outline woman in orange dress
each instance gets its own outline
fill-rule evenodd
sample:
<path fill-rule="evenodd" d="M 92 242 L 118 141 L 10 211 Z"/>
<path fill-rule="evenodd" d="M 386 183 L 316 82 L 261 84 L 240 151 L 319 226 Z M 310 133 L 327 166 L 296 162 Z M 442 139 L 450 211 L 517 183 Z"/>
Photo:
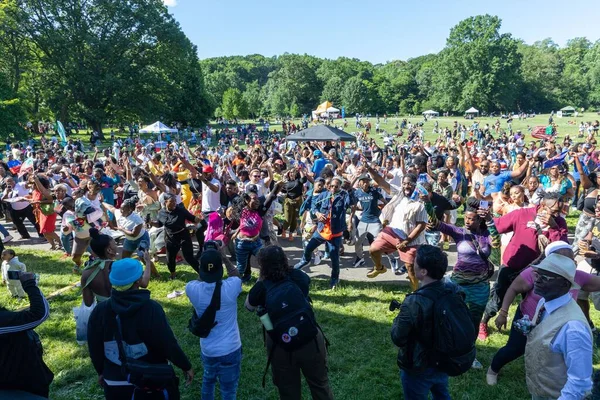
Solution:
<path fill-rule="evenodd" d="M 34 213 L 40 227 L 40 232 L 48 241 L 51 245 L 51 250 L 56 250 L 61 249 L 60 240 L 59 236 L 55 232 L 56 226 L 57 214 L 54 210 L 54 204 L 52 194 L 50 188 L 50 182 L 45 176 L 35 174 L 30 176 L 29 180 L 33 190 L 31 198 L 31 202 L 34 208 Z"/>

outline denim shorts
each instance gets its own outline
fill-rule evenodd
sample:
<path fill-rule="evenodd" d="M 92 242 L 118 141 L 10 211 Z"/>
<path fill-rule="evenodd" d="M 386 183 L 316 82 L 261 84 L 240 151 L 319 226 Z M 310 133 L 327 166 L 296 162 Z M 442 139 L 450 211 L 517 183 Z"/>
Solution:
<path fill-rule="evenodd" d="M 138 249 L 142 250 L 149 249 L 150 245 L 150 239 L 149 235 L 147 231 L 145 231 L 144 234 L 135 240 L 131 240 L 126 238 L 123 243 L 123 250 L 130 252 L 132 252 Z"/>

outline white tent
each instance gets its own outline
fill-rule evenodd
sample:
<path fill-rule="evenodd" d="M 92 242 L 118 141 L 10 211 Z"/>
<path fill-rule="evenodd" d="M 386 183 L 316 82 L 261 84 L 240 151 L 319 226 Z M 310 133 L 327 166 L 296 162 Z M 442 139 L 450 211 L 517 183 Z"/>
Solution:
<path fill-rule="evenodd" d="M 439 112 L 432 110 L 428 110 L 421 113 L 426 117 L 439 117 Z"/>
<path fill-rule="evenodd" d="M 479 110 L 478 110 L 473 107 L 472 107 L 465 111 L 465 115 L 479 115 Z"/>
<path fill-rule="evenodd" d="M 340 110 L 334 107 L 331 107 L 327 108 L 326 112 L 329 113 L 339 113 L 340 111 Z"/>
<path fill-rule="evenodd" d="M 161 122 L 159 121 L 158 121 L 154 123 L 143 128 L 138 132 L 143 133 L 177 133 L 178 129 L 170 128 Z"/>

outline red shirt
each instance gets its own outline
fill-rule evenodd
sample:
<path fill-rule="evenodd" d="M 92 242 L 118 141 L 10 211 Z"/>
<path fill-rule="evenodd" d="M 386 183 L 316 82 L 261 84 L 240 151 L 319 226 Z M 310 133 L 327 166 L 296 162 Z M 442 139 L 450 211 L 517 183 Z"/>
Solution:
<path fill-rule="evenodd" d="M 511 232 L 515 233 L 504 251 L 503 256 L 502 263 L 508 267 L 519 270 L 525 268 L 541 254 L 538 248 L 537 239 L 537 230 L 527 223 L 533 222 L 537 214 L 538 207 L 526 208 L 513 211 L 499 218 L 494 218 L 494 222 L 499 234 Z M 543 233 L 551 242 L 558 241 L 563 241 L 568 242 L 568 229 L 565 219 L 559 216 L 554 218 L 557 227 L 543 231 Z"/>

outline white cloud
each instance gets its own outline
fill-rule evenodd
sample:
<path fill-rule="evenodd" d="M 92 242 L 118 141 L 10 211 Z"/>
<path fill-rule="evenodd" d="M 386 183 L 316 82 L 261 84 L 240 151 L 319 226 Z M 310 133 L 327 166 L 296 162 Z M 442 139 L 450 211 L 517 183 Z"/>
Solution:
<path fill-rule="evenodd" d="M 177 0 L 163 0 L 164 5 L 166 5 L 168 7 L 175 7 L 177 4 Z"/>

